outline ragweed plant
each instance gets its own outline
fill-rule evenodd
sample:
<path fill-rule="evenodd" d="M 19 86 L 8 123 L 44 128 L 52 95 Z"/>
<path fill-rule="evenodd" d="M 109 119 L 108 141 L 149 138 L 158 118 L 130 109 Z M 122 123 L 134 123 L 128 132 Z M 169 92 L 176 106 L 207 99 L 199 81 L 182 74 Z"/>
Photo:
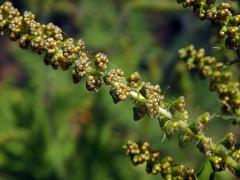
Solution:
<path fill-rule="evenodd" d="M 154 118 L 158 118 L 160 126 L 168 138 L 171 138 L 174 134 L 178 134 L 179 138 L 179 145 L 183 147 L 187 146 L 190 142 L 195 141 L 197 149 L 208 158 L 211 163 L 214 172 L 219 172 L 228 169 L 236 176 L 240 176 L 240 151 L 237 147 L 232 133 L 225 135 L 221 141 L 216 143 L 212 138 L 206 135 L 206 126 L 213 117 L 208 113 L 204 113 L 196 117 L 190 117 L 185 104 L 185 98 L 181 96 L 170 101 L 166 101 L 159 85 L 154 85 L 149 82 L 142 81 L 140 74 L 135 72 L 126 77 L 122 69 L 109 67 L 109 59 L 104 53 L 98 53 L 92 56 L 88 52 L 82 39 L 76 40 L 70 38 L 57 26 L 52 23 L 44 24 L 37 22 L 33 13 L 27 11 L 22 14 L 7 1 L 0 8 L 0 30 L 2 34 L 7 34 L 12 41 L 18 41 L 21 48 L 25 49 L 29 49 L 38 54 L 44 54 L 44 63 L 51 66 L 54 69 L 71 70 L 74 83 L 79 83 L 84 77 L 86 80 L 86 88 L 90 91 L 96 92 L 104 84 L 110 88 L 110 94 L 114 103 L 130 99 L 133 104 L 133 116 L 135 120 L 139 120 L 145 117 Z M 129 142 L 125 147 L 127 150 L 127 155 L 131 157 L 134 164 L 147 163 L 147 172 L 154 174 L 160 174 L 166 179 L 197 179 L 194 171 L 188 169 L 181 165 L 176 165 L 172 164 L 172 159 L 168 157 L 164 158 L 162 161 L 158 159 L 159 154 L 152 151 L 147 143 L 141 144 L 137 144 L 133 142 Z M 216 15 L 212 11 L 213 22 L 219 27 L 227 23 L 235 25 L 239 24 L 239 19 L 231 15 L 228 4 L 222 4 L 216 7 Z M 238 49 L 238 36 L 234 29 L 225 31 L 220 28 L 222 36 L 227 36 L 226 44 L 231 48 Z M 193 6 L 197 10 L 201 7 L 203 1 L 180 1 L 186 6 Z M 207 4 L 203 9 L 214 7 L 214 1 L 203 2 Z M 205 18 L 204 11 L 198 14 L 201 18 Z M 230 23 L 230 18 L 234 19 Z M 237 112 L 234 108 L 232 111 Z"/>

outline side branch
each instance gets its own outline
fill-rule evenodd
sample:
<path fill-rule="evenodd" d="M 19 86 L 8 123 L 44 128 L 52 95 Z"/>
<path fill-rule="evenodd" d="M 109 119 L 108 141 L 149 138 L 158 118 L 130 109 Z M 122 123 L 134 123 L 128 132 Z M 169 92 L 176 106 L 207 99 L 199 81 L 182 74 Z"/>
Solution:
<path fill-rule="evenodd" d="M 234 78 L 232 72 L 227 69 L 222 62 L 217 62 L 216 58 L 209 56 L 205 55 L 205 50 L 203 49 L 196 50 L 193 45 L 191 45 L 178 51 L 181 59 L 185 61 L 189 70 L 197 72 L 201 78 L 209 78 L 210 82 L 209 89 L 218 93 L 220 102 L 222 103 L 222 112 L 224 113 L 233 115 L 234 123 L 240 123 L 240 84 Z"/>
<path fill-rule="evenodd" d="M 218 37 L 222 39 L 225 39 L 225 44 L 227 48 L 236 50 L 238 54 L 239 59 L 240 57 L 240 31 L 239 27 L 240 23 L 240 15 L 233 15 L 231 11 L 231 7 L 229 3 L 222 2 L 218 3 L 217 4 L 217 0 L 177 0 L 177 2 L 181 4 L 184 8 L 191 7 L 193 8 L 193 10 L 196 14 L 201 20 L 207 20 L 211 22 L 212 26 L 216 28 L 217 29 Z"/>

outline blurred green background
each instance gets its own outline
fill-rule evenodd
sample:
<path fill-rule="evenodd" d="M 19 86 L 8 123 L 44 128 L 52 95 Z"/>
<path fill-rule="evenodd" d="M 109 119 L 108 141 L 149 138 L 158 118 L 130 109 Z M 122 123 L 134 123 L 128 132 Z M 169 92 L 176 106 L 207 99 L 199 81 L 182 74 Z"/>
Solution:
<path fill-rule="evenodd" d="M 132 106 L 130 102 L 124 102 L 114 106 L 107 87 L 102 87 L 98 93 L 90 93 L 86 90 L 84 81 L 77 85 L 73 84 L 69 72 L 55 71 L 44 65 L 42 57 L 25 50 L 21 50 L 16 43 L 10 42 L 6 36 L 1 36 L 0 43 L 0 179 L 9 180 L 53 179 L 66 180 L 84 179 L 89 180 L 146 180 L 161 179 L 161 176 L 152 176 L 145 173 L 144 166 L 134 167 L 124 153 L 121 147 L 128 139 L 146 141 L 150 142 L 155 149 L 160 149 L 162 156 L 171 155 L 176 159 L 176 163 L 181 163 L 196 169 L 198 173 L 203 170 L 199 179 L 208 179 L 212 169 L 206 158 L 200 154 L 193 144 L 183 150 L 178 147 L 177 137 L 161 142 L 164 136 L 159 127 L 157 120 L 145 119 L 134 123 L 132 115 Z M 192 74 L 187 71 L 184 63 L 178 60 L 177 50 L 190 44 L 194 44 L 197 48 L 202 47 L 206 48 L 207 52 L 225 61 L 233 60 L 236 55 L 232 52 L 224 49 L 223 43 L 217 41 L 209 23 L 199 21 L 189 9 L 184 9 L 173 0 L 31 0 L 14 0 L 13 5 L 22 11 L 27 10 L 34 12 L 41 23 L 52 22 L 61 27 L 67 35 L 77 38 L 82 38 L 86 43 L 90 53 L 101 51 L 108 54 L 113 66 L 123 68 L 129 74 L 134 71 L 140 71 L 144 80 L 159 84 L 168 99 L 182 95 L 186 97 L 190 113 L 193 117 L 203 112 L 219 113 L 220 104 L 215 93 L 209 92 L 208 87 L 209 82 L 200 80 L 196 74 Z M 240 133 L 238 129 L 229 122 L 214 118 L 209 126 L 207 134 L 213 137 L 216 141 L 223 137 L 224 133 L 232 131 L 239 137 Z M 228 171 L 216 174 L 217 179 L 235 179 Z M 233 65 L 232 69 L 235 73 L 238 80 L 237 65 Z M 236 14 L 239 8 L 233 1 L 233 9 Z"/>

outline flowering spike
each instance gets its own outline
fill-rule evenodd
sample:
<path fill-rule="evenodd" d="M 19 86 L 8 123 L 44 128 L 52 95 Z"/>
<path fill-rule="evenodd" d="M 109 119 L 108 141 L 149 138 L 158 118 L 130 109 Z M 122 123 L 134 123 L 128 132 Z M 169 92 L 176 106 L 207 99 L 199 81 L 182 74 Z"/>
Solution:
<path fill-rule="evenodd" d="M 190 117 L 185 104 L 185 99 L 181 96 L 169 103 L 165 101 L 159 85 L 153 85 L 149 82 L 142 82 L 139 73 L 133 73 L 127 79 L 122 69 L 107 69 L 108 60 L 107 56 L 101 53 L 97 53 L 94 58 L 90 58 L 83 41 L 65 37 L 63 31 L 57 26 L 52 23 L 41 24 L 35 20 L 35 15 L 30 12 L 25 12 L 23 15 L 7 1 L 0 6 L 0 32 L 7 34 L 11 40 L 19 40 L 19 46 L 25 49 L 29 49 L 38 54 L 44 54 L 44 61 L 46 65 L 51 65 L 53 69 L 71 70 L 74 82 L 79 82 L 82 78 L 86 77 L 86 86 L 89 91 L 97 91 L 103 83 L 110 87 L 110 92 L 115 103 L 129 99 L 133 100 L 134 108 L 134 118 L 137 120 L 146 116 L 152 118 L 158 118 L 162 130 L 166 133 L 169 138 L 174 134 L 179 134 L 179 144 L 183 146 L 193 140 L 197 142 L 197 148 L 205 155 L 209 157 L 215 171 L 222 171 L 226 167 L 231 170 L 234 169 L 235 175 L 240 176 L 239 152 L 233 144 L 231 137 L 228 137 L 219 143 L 214 143 L 213 140 L 205 135 L 205 127 L 210 119 L 210 115 L 206 113 L 198 117 Z M 196 51 L 191 45 L 188 49 L 181 50 L 180 57 L 188 61 L 189 69 L 195 69 L 201 72 L 202 77 L 211 77 L 213 82 L 211 88 L 221 94 L 220 98 L 224 103 L 226 110 L 240 115 L 239 107 L 240 103 L 239 84 L 234 82 L 230 83 L 232 76 L 230 72 L 221 71 L 224 64 L 216 62 L 215 58 L 207 57 L 203 49 Z M 210 19 L 214 25 L 220 28 L 219 34 L 226 38 L 226 45 L 232 48 L 236 48 L 239 46 L 238 41 L 239 32 L 237 27 L 240 23 L 239 16 L 232 16 L 227 3 L 222 3 L 216 6 L 214 5 L 215 1 L 197 0 L 177 0 L 186 7 L 192 6 L 201 19 Z M 148 143 L 138 144 L 131 142 L 127 144 L 127 155 L 131 156 L 132 163 L 136 165 L 147 162 L 147 172 L 154 174 L 160 173 L 166 179 L 195 179 L 195 174 L 193 170 L 186 169 L 182 166 L 175 166 L 171 157 L 166 157 L 159 162 L 159 153 L 150 150 L 150 146 Z"/>

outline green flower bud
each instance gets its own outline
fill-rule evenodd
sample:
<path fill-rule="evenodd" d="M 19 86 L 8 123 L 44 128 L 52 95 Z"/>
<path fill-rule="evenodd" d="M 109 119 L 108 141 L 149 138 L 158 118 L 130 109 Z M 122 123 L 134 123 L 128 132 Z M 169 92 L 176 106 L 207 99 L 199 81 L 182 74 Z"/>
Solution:
<path fill-rule="evenodd" d="M 163 128 L 166 133 L 167 137 L 170 138 L 175 132 L 179 130 L 179 126 L 178 122 L 174 121 L 169 121 L 167 122 L 166 122 Z"/>
<path fill-rule="evenodd" d="M 179 145 L 181 148 L 185 148 L 192 140 L 192 137 L 188 135 L 184 134 L 180 134 L 179 137 Z"/>
<path fill-rule="evenodd" d="M 232 157 L 239 162 L 240 160 L 240 149 L 237 149 L 239 150 L 235 150 L 232 154 Z"/>
<path fill-rule="evenodd" d="M 226 169 L 226 165 L 221 157 L 215 156 L 211 156 L 209 159 L 209 160 L 214 171 L 218 172 L 222 171 Z"/>
<path fill-rule="evenodd" d="M 210 154 L 211 156 L 212 152 L 210 146 L 212 142 L 211 138 L 202 138 L 197 144 L 198 149 L 204 154 L 209 156 Z"/>
<path fill-rule="evenodd" d="M 226 147 L 226 148 L 230 150 L 234 149 L 235 143 L 236 143 L 234 138 L 233 133 L 228 133 L 228 135 L 227 133 L 223 139 L 222 139 L 220 143 Z"/>

